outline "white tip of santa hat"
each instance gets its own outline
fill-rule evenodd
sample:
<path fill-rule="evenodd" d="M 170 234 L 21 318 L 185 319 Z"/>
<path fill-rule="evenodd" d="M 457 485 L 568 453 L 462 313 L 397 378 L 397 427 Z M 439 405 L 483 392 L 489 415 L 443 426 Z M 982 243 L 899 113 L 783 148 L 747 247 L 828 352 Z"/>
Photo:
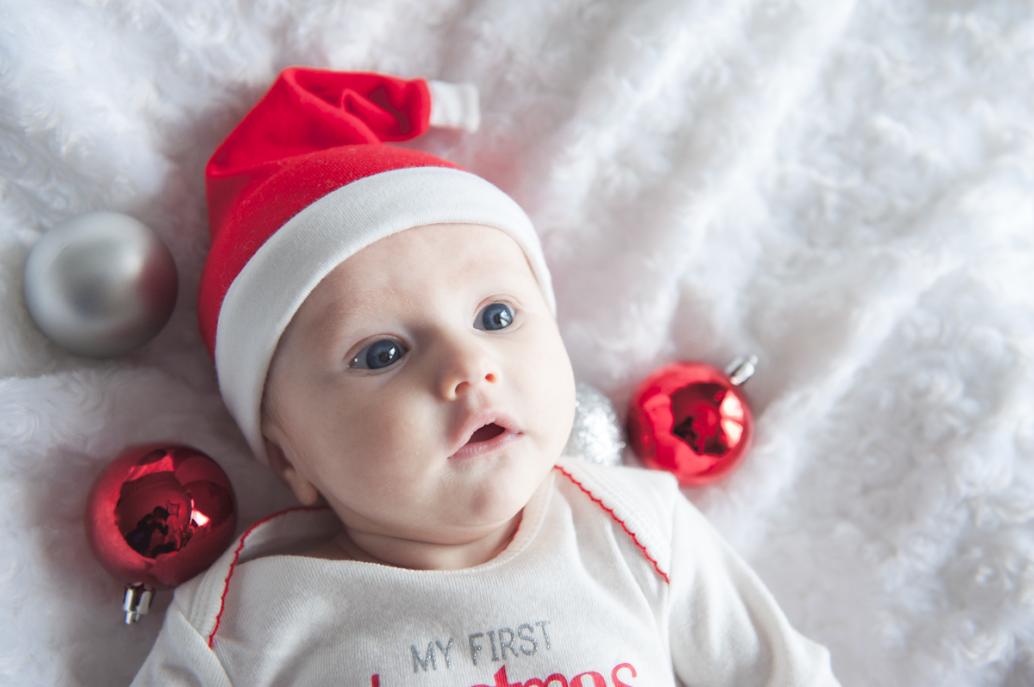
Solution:
<path fill-rule="evenodd" d="M 445 223 L 475 223 L 497 228 L 511 236 L 523 249 L 552 312 L 556 311 L 550 276 L 533 224 L 516 202 L 490 182 L 424 152 L 385 144 L 417 137 L 433 125 L 474 131 L 479 125 L 478 95 L 474 86 L 416 79 L 405 80 L 378 74 L 293 68 L 283 71 L 263 97 L 216 150 L 206 166 L 206 185 L 212 241 L 199 288 L 198 315 L 202 336 L 214 360 L 221 394 L 257 459 L 267 461 L 261 429 L 261 402 L 268 370 L 279 339 L 306 297 L 331 270 L 351 255 L 381 238 L 416 226 Z"/>
<path fill-rule="evenodd" d="M 429 80 L 427 84 L 431 95 L 431 109 L 429 123 L 431 127 L 463 129 L 469 132 L 475 132 L 480 127 L 480 114 L 477 89 L 473 84 L 453 84 L 439 81 Z"/>

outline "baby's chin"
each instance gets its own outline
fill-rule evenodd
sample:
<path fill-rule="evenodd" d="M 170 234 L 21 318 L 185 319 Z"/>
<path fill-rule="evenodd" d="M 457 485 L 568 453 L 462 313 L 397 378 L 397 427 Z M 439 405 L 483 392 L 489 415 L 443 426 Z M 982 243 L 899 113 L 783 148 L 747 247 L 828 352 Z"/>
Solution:
<path fill-rule="evenodd" d="M 532 499 L 549 475 L 551 466 L 545 470 L 532 472 L 528 471 L 521 474 L 506 473 L 477 485 L 465 499 L 457 495 L 456 503 L 463 506 L 465 522 L 482 524 L 488 526 L 505 522 L 517 515 Z"/>

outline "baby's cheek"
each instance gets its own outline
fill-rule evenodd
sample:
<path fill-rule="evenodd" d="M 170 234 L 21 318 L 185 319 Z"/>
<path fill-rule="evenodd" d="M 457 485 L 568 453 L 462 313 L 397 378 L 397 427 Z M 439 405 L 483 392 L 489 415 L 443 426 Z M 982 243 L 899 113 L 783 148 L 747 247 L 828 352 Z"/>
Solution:
<path fill-rule="evenodd" d="M 550 421 L 557 437 L 565 442 L 574 418 L 575 406 L 575 383 L 573 371 L 567 351 L 559 334 L 548 340 L 541 354 L 542 366 L 539 392 L 542 396 L 542 402 L 548 410 Z"/>
<path fill-rule="evenodd" d="M 555 322 L 548 320 L 543 323 L 536 333 L 534 357 L 543 379 L 543 384 L 559 391 L 565 390 L 569 386 L 572 375 L 570 359 L 562 338 Z"/>
<path fill-rule="evenodd" d="M 414 453 L 418 454 L 426 450 L 431 439 L 427 434 L 428 427 L 421 431 L 416 427 L 411 410 L 406 410 L 404 405 L 384 404 L 372 404 L 341 419 L 342 442 L 355 460 L 359 460 L 361 468 L 382 474 L 405 470 Z"/>

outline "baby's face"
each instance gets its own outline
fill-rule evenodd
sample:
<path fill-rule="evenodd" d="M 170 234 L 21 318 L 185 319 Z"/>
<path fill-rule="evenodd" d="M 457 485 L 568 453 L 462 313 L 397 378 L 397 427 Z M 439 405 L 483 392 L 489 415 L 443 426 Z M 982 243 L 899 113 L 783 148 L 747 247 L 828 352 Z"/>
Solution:
<path fill-rule="evenodd" d="M 315 503 L 321 494 L 347 527 L 440 544 L 461 542 L 513 519 L 545 478 L 566 444 L 574 417 L 574 375 L 559 332 L 521 247 L 503 232 L 482 225 L 429 225 L 388 236 L 352 256 L 328 275 L 307 298 L 280 341 L 267 382 L 263 430 L 274 467 L 286 458 L 288 483 L 303 503 Z M 485 409 L 504 414 L 515 433 L 494 450 L 471 456 L 452 456 L 469 434 L 461 430 L 471 416 Z"/>

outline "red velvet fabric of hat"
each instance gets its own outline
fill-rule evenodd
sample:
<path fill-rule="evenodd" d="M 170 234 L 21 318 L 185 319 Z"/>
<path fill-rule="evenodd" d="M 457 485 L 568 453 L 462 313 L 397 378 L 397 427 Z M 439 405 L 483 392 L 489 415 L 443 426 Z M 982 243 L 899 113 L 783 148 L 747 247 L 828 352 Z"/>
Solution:
<path fill-rule="evenodd" d="M 375 74 L 292 68 L 283 71 L 266 94 L 217 149 L 206 166 L 206 187 L 212 242 L 202 279 L 199 319 L 204 341 L 214 357 L 217 314 L 229 285 L 261 244 L 294 214 L 329 192 L 359 178 L 389 170 L 417 166 L 456 166 L 423 152 L 381 145 L 385 142 L 410 140 L 426 132 L 430 125 L 431 95 L 423 79 L 406 80 Z"/>

